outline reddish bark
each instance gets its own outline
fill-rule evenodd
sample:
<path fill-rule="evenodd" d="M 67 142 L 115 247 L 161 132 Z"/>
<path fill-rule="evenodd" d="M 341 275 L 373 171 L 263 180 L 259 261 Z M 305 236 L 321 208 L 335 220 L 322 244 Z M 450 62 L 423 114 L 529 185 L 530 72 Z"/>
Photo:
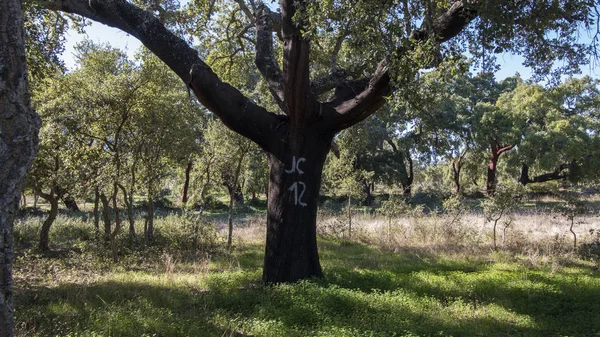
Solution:
<path fill-rule="evenodd" d="M 492 139 L 491 144 L 491 159 L 488 167 L 487 174 L 487 179 L 486 190 L 488 195 L 493 195 L 495 191 L 496 185 L 496 181 L 497 165 L 499 157 L 501 154 L 512 149 L 515 146 L 513 145 L 501 147 L 496 139 Z"/>

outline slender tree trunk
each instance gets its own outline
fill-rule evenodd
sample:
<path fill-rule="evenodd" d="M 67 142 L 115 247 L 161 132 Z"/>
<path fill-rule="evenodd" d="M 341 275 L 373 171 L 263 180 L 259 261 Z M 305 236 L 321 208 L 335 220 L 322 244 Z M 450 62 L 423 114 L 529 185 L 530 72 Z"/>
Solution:
<path fill-rule="evenodd" d="M 573 230 L 574 222 L 574 218 L 571 218 L 570 232 L 572 233 L 573 237 L 573 250 L 576 251 L 577 247 L 577 238 L 576 234 Z"/>
<path fill-rule="evenodd" d="M 150 245 L 153 243 L 154 239 L 154 200 L 152 194 L 148 194 L 147 218 L 147 222 L 145 230 L 145 239 L 147 244 Z"/>
<path fill-rule="evenodd" d="M 452 162 L 452 167 L 453 179 L 455 186 L 455 191 L 456 195 L 460 195 L 461 191 L 460 180 L 461 164 L 460 160 L 457 160 L 453 159 Z"/>
<path fill-rule="evenodd" d="M 128 236 L 130 244 L 133 245 L 135 241 L 136 236 L 134 224 L 135 224 L 133 205 L 133 191 L 129 194 L 123 185 L 119 184 L 119 188 L 121 189 L 123 196 L 127 209 L 127 213 L 129 225 L 129 229 Z"/>
<path fill-rule="evenodd" d="M 38 194 L 34 192 L 34 209 L 37 209 L 38 199 L 39 201 L 39 196 Z"/>
<path fill-rule="evenodd" d="M 27 206 L 27 198 L 25 192 L 23 192 L 22 195 L 22 206 L 23 208 Z"/>
<path fill-rule="evenodd" d="M 100 230 L 99 225 L 99 209 L 100 195 L 99 188 L 97 187 L 95 188 L 94 203 L 93 215 L 94 221 L 94 226 L 96 233 L 96 235 L 99 235 Z"/>
<path fill-rule="evenodd" d="M 351 196 L 349 193 L 348 198 L 347 208 L 348 222 L 348 238 L 351 239 L 352 233 L 352 222 L 351 203 Z"/>
<path fill-rule="evenodd" d="M 38 147 L 38 132 L 40 125 L 39 116 L 31 109 L 28 91 L 26 59 L 21 1 L 15 0 L 0 1 L 0 337 L 14 337 L 12 267 L 14 252 L 12 231 L 14 218 L 17 216 L 20 195 L 27 170 L 31 167 Z"/>
<path fill-rule="evenodd" d="M 227 186 L 229 192 L 230 198 L 228 220 L 228 237 L 227 246 L 231 247 L 232 243 L 233 221 L 233 211 L 234 201 L 236 198 L 236 189 L 231 187 L 237 187 L 243 161 L 246 153 L 240 150 L 240 156 L 237 163 L 236 169 L 234 173 L 233 181 L 229 184 Z"/>
<path fill-rule="evenodd" d="M 366 180 L 364 179 L 362 182 L 363 187 L 363 191 L 366 195 L 363 205 L 366 206 L 371 206 L 373 203 L 373 197 L 371 188 L 371 184 Z"/>
<path fill-rule="evenodd" d="M 192 161 L 189 161 L 186 168 L 185 175 L 185 179 L 182 196 L 181 203 L 186 204 L 188 200 L 188 194 L 190 179 L 190 175 L 193 165 Z"/>
<path fill-rule="evenodd" d="M 228 232 L 227 243 L 227 247 L 231 247 L 232 243 L 233 222 L 233 215 L 234 199 L 235 197 L 233 191 L 230 190 L 229 194 L 230 198 L 229 202 L 228 219 Z"/>
<path fill-rule="evenodd" d="M 110 239 L 113 261 L 118 263 L 118 250 L 116 241 L 117 235 L 121 232 L 121 227 L 120 210 L 117 203 L 118 195 L 118 185 L 116 181 L 113 184 L 113 193 L 111 198 L 112 200 L 113 209 L 115 217 L 115 227 L 110 235 Z"/>
<path fill-rule="evenodd" d="M 100 199 L 102 203 L 103 211 L 104 233 L 104 239 L 106 242 L 110 241 L 111 227 L 111 221 L 110 208 L 109 201 L 107 197 L 104 193 L 100 193 Z"/>
<path fill-rule="evenodd" d="M 40 234 L 40 239 L 38 248 L 42 251 L 49 251 L 49 233 L 50 229 L 56 218 L 58 214 L 58 198 L 55 194 L 53 189 L 49 194 L 39 193 L 44 199 L 50 203 L 50 211 L 48 217 L 44 222 L 41 229 Z"/>
<path fill-rule="evenodd" d="M 154 240 L 154 213 L 155 209 L 154 208 L 154 190 L 151 179 L 147 186 L 148 191 L 147 192 L 148 197 L 147 198 L 148 205 L 147 210 L 147 224 L 145 230 L 145 236 L 146 244 L 149 245 L 153 244 Z"/>

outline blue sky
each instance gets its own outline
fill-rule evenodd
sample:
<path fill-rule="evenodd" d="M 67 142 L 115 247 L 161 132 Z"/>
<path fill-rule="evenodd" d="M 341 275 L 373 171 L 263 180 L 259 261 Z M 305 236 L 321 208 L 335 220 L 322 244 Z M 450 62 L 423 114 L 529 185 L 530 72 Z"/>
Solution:
<path fill-rule="evenodd" d="M 139 41 L 133 37 L 117 29 L 95 22 L 85 29 L 88 37 L 95 42 L 108 42 L 113 46 L 125 51 L 132 56 L 141 45 Z M 522 65 L 523 60 L 522 56 L 504 53 L 498 56 L 498 60 L 500 64 L 500 70 L 495 74 L 498 80 L 514 75 L 518 72 L 523 79 L 529 79 L 531 74 L 530 70 Z M 66 39 L 66 48 L 62 58 L 69 69 L 73 69 L 75 65 L 74 55 L 74 46 L 86 37 L 71 30 Z M 582 70 L 582 76 L 589 75 L 595 78 L 600 78 L 600 67 L 593 68 L 589 66 L 584 66 Z M 589 40 L 587 31 L 582 33 L 584 41 Z"/>

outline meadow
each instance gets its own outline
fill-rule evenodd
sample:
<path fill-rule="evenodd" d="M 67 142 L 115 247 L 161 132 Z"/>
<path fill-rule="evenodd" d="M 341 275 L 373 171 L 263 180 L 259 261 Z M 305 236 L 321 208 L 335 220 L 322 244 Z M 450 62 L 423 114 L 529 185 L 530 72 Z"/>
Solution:
<path fill-rule="evenodd" d="M 551 207 L 557 200 L 547 199 L 525 204 L 498 225 L 498 249 L 492 247 L 492 225 L 475 206 L 462 214 L 414 211 L 391 217 L 361 209 L 355 209 L 349 234 L 346 213 L 323 210 L 320 214 L 318 224 L 320 257 L 326 277 L 292 284 L 266 285 L 260 283 L 265 231 L 264 211 L 250 210 L 236 216 L 233 247 L 226 248 L 223 216 L 176 210 L 161 210 L 156 218 L 156 244 L 147 246 L 141 241 L 130 246 L 124 233 L 121 237 L 119 263 L 112 262 L 109 248 L 96 237 L 89 212 L 61 213 L 51 232 L 51 253 L 41 254 L 35 248 L 43 214 L 29 210 L 14 224 L 17 255 L 14 267 L 17 336 L 434 336 L 600 336 L 600 219 L 594 207 L 576 219 L 578 249 L 573 249 L 569 222 Z M 139 213 L 137 224 L 143 226 L 143 218 Z"/>

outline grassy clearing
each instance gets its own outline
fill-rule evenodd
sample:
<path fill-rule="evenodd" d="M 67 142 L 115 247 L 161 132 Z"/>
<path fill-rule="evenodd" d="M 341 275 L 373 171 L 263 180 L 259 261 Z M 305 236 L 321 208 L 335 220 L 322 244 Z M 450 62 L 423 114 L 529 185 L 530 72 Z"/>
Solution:
<path fill-rule="evenodd" d="M 195 242 L 192 236 L 194 219 L 172 214 L 157 219 L 157 245 L 152 247 L 122 248 L 120 263 L 112 264 L 106 247 L 95 242 L 91 221 L 84 216 L 60 216 L 52 233 L 55 252 L 41 256 L 33 249 L 41 219 L 29 216 L 15 225 L 16 240 L 20 248 L 15 266 L 16 316 L 19 336 L 591 336 L 600 335 L 600 275 L 597 262 L 578 258 L 572 251 L 564 223 L 550 214 L 525 214 L 509 228 L 502 250 L 495 252 L 490 249 L 489 225 L 483 225 L 480 214 L 473 213 L 454 222 L 441 215 L 393 219 L 390 233 L 388 219 L 366 215 L 357 216 L 353 221 L 353 238 L 344 237 L 344 217 L 322 216 L 319 222 L 321 237 L 319 242 L 325 278 L 288 285 L 265 286 L 260 283 L 265 228 L 260 218 L 247 217 L 236 230 L 235 247 L 230 251 L 223 248 L 223 235 L 213 221 L 205 222 Z M 588 215 L 579 227 L 583 243 L 593 239 L 584 232 L 598 226 L 598 218 Z M 127 247 L 124 236 L 121 247 Z"/>

